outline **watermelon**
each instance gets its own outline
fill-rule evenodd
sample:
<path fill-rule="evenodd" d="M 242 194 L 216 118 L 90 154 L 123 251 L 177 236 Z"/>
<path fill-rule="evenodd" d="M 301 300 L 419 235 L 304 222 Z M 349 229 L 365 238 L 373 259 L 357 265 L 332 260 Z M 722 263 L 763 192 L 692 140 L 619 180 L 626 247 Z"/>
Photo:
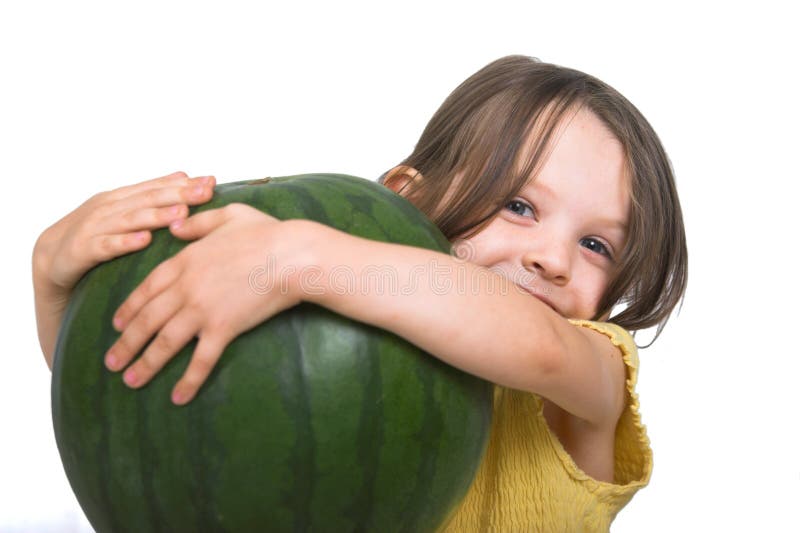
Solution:
<path fill-rule="evenodd" d="M 441 526 L 466 493 L 487 445 L 491 419 L 492 385 L 453 368 L 392 333 L 350 319 L 305 301 L 237 337 L 226 349 L 216 368 L 193 401 L 181 408 L 170 403 L 170 390 L 184 371 L 197 342 L 193 340 L 144 388 L 133 391 L 103 365 L 103 355 L 119 336 L 111 324 L 114 311 L 154 267 L 189 244 L 159 228 L 147 248 L 98 265 L 79 281 L 65 313 L 56 347 L 52 379 L 52 409 L 55 437 L 67 478 L 90 523 L 99 532 L 432 531 Z M 191 214 L 235 202 L 245 203 L 280 219 L 307 218 L 365 238 L 448 252 L 449 244 L 436 227 L 404 198 L 369 180 L 340 174 L 308 174 L 218 185 L 213 200 L 191 210 Z"/>

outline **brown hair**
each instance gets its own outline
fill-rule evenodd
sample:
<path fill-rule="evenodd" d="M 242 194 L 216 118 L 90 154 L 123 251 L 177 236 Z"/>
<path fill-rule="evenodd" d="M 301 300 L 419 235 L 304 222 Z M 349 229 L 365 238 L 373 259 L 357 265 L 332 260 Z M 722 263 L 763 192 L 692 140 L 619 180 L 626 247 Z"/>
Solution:
<path fill-rule="evenodd" d="M 424 178 L 409 182 L 407 198 L 432 220 L 449 240 L 471 237 L 483 229 L 519 192 L 545 161 L 555 129 L 566 114 L 584 107 L 592 111 L 621 143 L 625 154 L 631 197 L 627 239 L 609 284 L 600 300 L 595 321 L 619 304 L 625 304 L 624 310 L 608 320 L 630 331 L 659 326 L 653 341 L 659 336 L 673 309 L 683 297 L 687 283 L 688 255 L 680 205 L 669 160 L 658 137 L 642 114 L 621 94 L 605 83 L 580 71 L 542 62 L 535 58 L 515 55 L 496 60 L 472 75 L 452 92 L 430 120 L 411 154 L 399 164 L 416 169 Z M 528 161 L 520 162 L 518 156 L 529 137 L 535 142 Z M 534 128 L 541 134 L 530 136 Z"/>

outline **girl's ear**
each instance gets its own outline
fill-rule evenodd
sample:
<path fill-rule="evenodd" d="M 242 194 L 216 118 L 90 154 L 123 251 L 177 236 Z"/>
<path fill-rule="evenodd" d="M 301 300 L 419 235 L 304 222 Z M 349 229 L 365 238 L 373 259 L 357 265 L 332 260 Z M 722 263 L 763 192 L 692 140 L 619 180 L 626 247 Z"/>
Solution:
<path fill-rule="evenodd" d="M 421 173 L 412 167 L 400 165 L 395 167 L 387 172 L 383 180 L 383 184 L 398 194 L 405 196 L 409 190 L 407 186 L 411 183 L 421 180 L 423 177 Z"/>

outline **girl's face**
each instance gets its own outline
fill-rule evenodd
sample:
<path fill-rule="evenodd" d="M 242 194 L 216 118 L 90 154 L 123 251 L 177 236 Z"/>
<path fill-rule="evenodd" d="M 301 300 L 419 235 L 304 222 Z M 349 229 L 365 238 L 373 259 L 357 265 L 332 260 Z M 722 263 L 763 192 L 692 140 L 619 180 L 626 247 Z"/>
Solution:
<path fill-rule="evenodd" d="M 523 289 L 547 303 L 563 317 L 589 319 L 593 317 L 610 278 L 615 261 L 619 259 L 626 237 L 626 225 L 629 206 L 629 186 L 625 174 L 623 147 L 593 112 L 582 110 L 556 130 L 554 147 L 535 180 L 528 183 L 515 199 L 504 207 L 485 229 L 470 239 L 458 241 L 458 255 L 503 275 Z"/>

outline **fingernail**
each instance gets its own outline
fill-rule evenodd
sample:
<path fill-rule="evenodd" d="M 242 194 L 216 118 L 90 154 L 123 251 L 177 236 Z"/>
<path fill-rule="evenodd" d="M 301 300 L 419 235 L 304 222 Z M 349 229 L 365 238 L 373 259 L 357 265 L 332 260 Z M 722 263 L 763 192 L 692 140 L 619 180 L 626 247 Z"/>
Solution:
<path fill-rule="evenodd" d="M 137 383 L 137 377 L 133 369 L 128 369 L 123 376 L 124 382 L 130 386 L 135 386 Z"/>
<path fill-rule="evenodd" d="M 203 178 L 203 183 L 207 185 L 207 184 L 211 184 L 213 180 L 213 176 L 207 176 Z"/>
<path fill-rule="evenodd" d="M 171 207 L 169 211 L 170 214 L 173 215 L 177 215 L 180 211 L 182 206 L 180 205 L 176 205 L 172 207 Z"/>
<path fill-rule="evenodd" d="M 177 220 L 176 220 L 171 223 L 170 226 L 173 230 L 178 229 L 183 225 L 183 220 L 181 219 Z"/>
<path fill-rule="evenodd" d="M 200 185 L 196 185 L 192 190 L 192 194 L 197 195 L 203 194 L 202 193 L 204 189 L 204 186 Z"/>
<path fill-rule="evenodd" d="M 123 328 L 123 322 L 121 318 L 117 317 L 116 316 L 113 320 L 113 324 L 116 329 L 118 330 L 122 330 Z"/>
<path fill-rule="evenodd" d="M 116 356 L 112 353 L 114 352 L 109 351 L 107 354 L 105 359 L 106 365 L 109 369 L 114 370 L 116 369 L 117 365 L 118 362 Z"/>
<path fill-rule="evenodd" d="M 182 404 L 184 399 L 184 395 L 181 392 L 177 391 L 173 391 L 171 398 L 173 403 L 178 405 Z"/>

